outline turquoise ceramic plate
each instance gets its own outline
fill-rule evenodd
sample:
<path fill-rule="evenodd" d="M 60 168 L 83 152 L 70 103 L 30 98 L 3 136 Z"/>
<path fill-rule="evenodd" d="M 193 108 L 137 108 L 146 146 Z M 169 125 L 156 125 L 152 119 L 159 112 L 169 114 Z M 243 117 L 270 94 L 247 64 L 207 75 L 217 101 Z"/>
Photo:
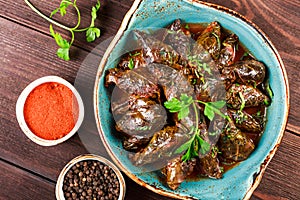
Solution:
<path fill-rule="evenodd" d="M 94 91 L 95 105 L 95 113 L 100 135 L 107 150 L 114 161 L 125 174 L 139 184 L 157 193 L 171 197 L 185 199 L 249 199 L 252 193 L 258 185 L 261 179 L 267 165 L 277 149 L 281 141 L 283 135 L 287 120 L 289 105 L 289 91 L 286 73 L 282 61 L 275 48 L 260 29 L 255 25 L 234 11 L 218 6 L 206 3 L 194 1 L 172 0 L 166 0 L 162 1 L 154 0 L 136 0 L 131 8 L 125 17 L 123 22 L 117 35 L 111 43 L 104 56 L 99 67 Z M 142 29 L 146 27 L 154 27 L 161 28 L 166 26 L 177 18 L 179 18 L 186 22 L 207 22 L 216 21 L 220 22 L 223 27 L 232 31 L 238 35 L 241 41 L 251 52 L 257 59 L 265 63 L 268 68 L 270 85 L 274 93 L 273 101 L 267 112 L 268 119 L 265 131 L 258 145 L 255 150 L 248 159 L 225 173 L 223 178 L 219 180 L 205 179 L 197 181 L 190 181 L 182 183 L 178 189 L 173 191 L 163 185 L 159 180 L 156 172 L 144 172 L 132 165 L 127 156 L 127 152 L 122 149 L 121 142 L 116 138 L 112 134 L 114 130 L 112 114 L 109 112 L 110 102 L 109 94 L 104 85 L 104 78 L 103 74 L 106 69 L 114 67 L 126 42 L 124 35 L 126 31 L 136 29 Z"/>

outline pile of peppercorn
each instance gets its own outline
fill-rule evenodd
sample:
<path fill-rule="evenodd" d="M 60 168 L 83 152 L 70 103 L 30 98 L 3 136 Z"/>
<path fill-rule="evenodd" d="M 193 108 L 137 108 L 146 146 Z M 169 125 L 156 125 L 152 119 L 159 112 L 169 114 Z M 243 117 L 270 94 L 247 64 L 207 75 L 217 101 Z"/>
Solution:
<path fill-rule="evenodd" d="M 64 195 L 67 200 L 76 199 L 83 200 L 81 199 L 95 200 L 93 199 L 102 200 L 106 200 L 108 199 L 117 200 L 119 196 L 120 191 L 120 187 L 117 175 L 115 173 L 110 167 L 99 161 L 93 160 L 86 160 L 77 163 L 72 166 L 66 174 L 64 178 L 63 185 L 63 189 Z"/>

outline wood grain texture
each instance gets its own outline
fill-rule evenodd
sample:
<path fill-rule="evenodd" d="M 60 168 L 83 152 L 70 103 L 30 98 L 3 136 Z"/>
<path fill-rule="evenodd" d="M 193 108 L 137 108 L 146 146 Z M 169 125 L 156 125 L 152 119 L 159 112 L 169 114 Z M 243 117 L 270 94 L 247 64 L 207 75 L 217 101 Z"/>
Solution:
<path fill-rule="evenodd" d="M 286 1 L 278 0 L 231 0 L 227 1 L 217 0 L 207 0 L 206 2 L 218 4 L 234 10 L 240 13 L 260 27 L 266 34 L 277 49 L 285 65 L 290 83 L 291 99 L 291 105 L 288 129 L 297 133 L 300 134 L 299 124 L 300 126 L 300 100 L 299 102 L 300 95 L 298 91 L 300 86 L 300 82 L 294 80 L 299 80 L 300 46 L 300 0 L 284 0 Z"/>
<path fill-rule="evenodd" d="M 75 48 L 72 54 L 76 54 L 76 58 L 71 62 L 65 62 L 57 58 L 53 53 L 55 50 L 55 43 L 50 42 L 46 49 L 44 45 L 48 42 L 50 37 L 33 31 L 30 29 L 1 18 L 0 23 L 1 28 L 0 33 L 0 44 L 4 47 L 4 51 L 1 51 L 1 58 L 3 58 L 1 65 L 1 72 L 0 77 L 2 85 L 0 89 L 1 95 L 0 102 L 1 116 L 1 128 L 4 132 L 0 135 L 1 153 L 2 158 L 36 172 L 36 173 L 43 174 L 50 179 L 55 180 L 60 170 L 63 166 L 65 162 L 60 162 L 63 160 L 67 161 L 79 154 L 86 153 L 85 149 L 81 144 L 79 139 L 75 137 L 70 140 L 70 143 L 66 143 L 53 147 L 45 148 L 37 145 L 27 139 L 18 126 L 15 115 L 15 105 L 18 97 L 22 90 L 32 81 L 40 77 L 47 75 L 55 75 L 60 76 L 71 82 L 75 81 L 76 73 L 82 62 L 87 54 L 86 52 Z M 5 146 L 10 144 L 12 147 Z M 53 155 L 57 155 L 56 159 Z"/>
<path fill-rule="evenodd" d="M 95 78 L 90 66 L 83 66 L 81 64 L 97 66 L 100 60 L 93 57 L 96 55 L 90 54 L 91 59 L 87 62 L 83 62 L 87 54 L 86 52 L 75 47 L 76 55 L 76 59 L 68 62 L 60 61 L 51 51 L 56 49 L 54 42 L 48 42 L 50 37 L 2 18 L 0 18 L 0 45 L 5 47 L 0 56 L 2 58 L 1 67 L 0 79 L 2 86 L 0 89 L 1 94 L 0 99 L 0 129 L 5 131 L 0 134 L 0 152 L 1 158 L 23 168 L 46 177 L 55 182 L 61 170 L 68 161 L 79 155 L 89 153 L 96 153 L 109 158 L 97 133 L 95 133 L 96 125 L 89 120 L 84 121 L 83 125 L 76 135 L 64 143 L 53 147 L 42 147 L 31 142 L 21 131 L 17 123 L 15 115 L 15 104 L 17 99 L 23 88 L 32 81 L 42 76 L 50 74 L 60 76 L 73 83 L 79 66 L 85 78 L 81 83 L 84 81 L 87 88 L 77 88 L 82 92 L 87 89 L 91 89 L 87 84 L 92 82 Z M 158 199 L 162 197 L 138 185 L 127 178 L 126 182 L 131 186 L 127 190 L 127 198 L 130 199 L 138 194 L 148 199 Z M 28 193 L 27 187 L 19 187 L 20 191 L 10 198 L 14 199 L 23 192 Z M 13 182 L 9 182 L 4 186 L 10 191 L 14 191 Z M 31 199 L 40 199 L 41 193 L 31 195 Z M 86 108 L 88 113 L 93 113 L 91 106 Z M 47 191 L 52 194 L 48 199 L 53 199 L 53 190 Z M 49 44 L 47 49 L 43 48 L 45 43 Z M 6 178 L 4 176 L 0 176 L 2 181 Z M 17 177 L 19 172 L 13 172 Z M 23 199 L 30 199 L 27 195 Z M 36 182 L 36 187 L 41 183 Z M 86 97 L 81 94 L 83 99 Z M 26 35 L 22 34 L 26 31 Z M 89 115 L 93 118 L 93 114 Z"/>
<path fill-rule="evenodd" d="M 95 125 L 91 120 L 93 116 L 89 115 L 90 119 L 84 122 L 82 127 L 74 137 L 62 144 L 52 147 L 41 147 L 30 141 L 22 132 L 17 123 L 15 115 L 15 103 L 23 88 L 32 81 L 42 76 L 49 75 L 58 75 L 75 84 L 85 100 L 88 113 L 93 113 L 91 97 L 85 95 L 85 91 L 90 94 L 94 78 L 95 70 L 92 66 L 97 66 L 100 60 L 100 56 L 105 50 L 105 45 L 100 45 L 92 54 L 88 53 L 116 33 L 124 15 L 130 7 L 133 1 L 121 0 L 101 1 L 102 5 L 95 25 L 101 27 L 102 37 L 93 43 L 86 43 L 84 34 L 76 34 L 75 44 L 71 51 L 72 60 L 68 62 L 56 58 L 55 52 L 57 48 L 48 31 L 48 23 L 33 12 L 22 0 L 8 1 L 0 0 L 0 65 L 0 159 L 8 162 L 0 161 L 0 199 L 54 199 L 54 184 L 63 166 L 71 159 L 78 155 L 89 153 L 96 153 L 108 157 L 95 130 Z M 282 57 L 289 76 L 291 93 L 291 109 L 287 129 L 280 148 L 269 165 L 260 184 L 251 199 L 297 199 L 300 195 L 299 185 L 300 151 L 300 104 L 298 100 L 300 96 L 299 86 L 300 87 L 298 67 L 300 63 L 300 43 L 299 39 L 300 31 L 300 0 L 208 0 L 207 2 L 219 4 L 235 10 L 244 15 L 258 25 L 270 38 Z M 170 199 L 153 193 L 138 185 L 126 177 L 127 188 L 126 199 L 135 200 L 145 199 L 149 200 Z M 32 3 L 47 15 L 59 4 L 59 0 L 52 1 L 40 0 L 32 0 Z M 88 26 L 90 19 L 90 8 L 96 1 L 78 1 L 83 17 L 83 24 Z M 74 22 L 75 15 L 72 11 L 64 19 L 67 25 Z M 69 33 L 60 29 L 55 29 L 63 33 L 64 37 L 69 38 Z M 76 75 L 80 69 L 81 79 Z M 85 62 L 87 55 L 92 57 Z M 56 20 L 62 20 L 58 16 Z"/>
<path fill-rule="evenodd" d="M 207 0 L 206 2 L 217 4 L 230 8 L 240 13 L 258 25 L 267 35 L 273 43 L 279 52 L 285 64 L 290 82 L 299 78 L 298 65 L 300 61 L 300 40 L 298 36 L 300 33 L 300 5 L 299 0 L 282 1 L 280 0 L 230 0 L 226 1 L 218 0 Z M 91 43 L 86 43 L 84 33 L 79 33 L 75 35 L 76 39 L 74 45 L 89 51 L 96 47 L 100 43 L 114 35 L 118 29 L 123 17 L 131 5 L 133 0 L 128 1 L 124 0 L 114 0 L 112 1 L 101 1 L 102 5 L 95 25 L 100 27 L 102 32 L 102 37 L 95 42 Z M 1 9 L 0 15 L 29 27 L 45 34 L 49 34 L 48 23 L 32 11 L 22 0 L 18 0 L 7 4 L 5 0 L 0 0 Z M 300 96 L 296 91 L 300 86 L 300 82 L 294 82 L 290 88 L 293 94 L 291 97 L 291 109 L 289 119 L 289 124 L 288 129 L 300 134 L 300 129 L 296 126 L 300 124 L 300 114 L 299 110 L 300 104 L 298 100 Z M 43 1 L 32 0 L 32 3 L 41 11 L 47 15 L 58 6 L 59 1 L 51 1 L 41 0 Z M 82 18 L 83 26 L 88 25 L 90 20 L 90 8 L 96 1 L 83 2 L 79 1 L 78 5 L 82 11 Z M 70 25 L 76 21 L 76 16 L 75 11 L 71 12 L 63 18 L 57 15 L 53 18 Z M 56 27 L 56 30 L 62 33 L 65 38 L 69 38 L 70 34 L 66 31 Z M 104 50 L 100 48 L 97 53 L 103 54 Z M 14 7 L 19 9 L 10 9 Z M 24 12 L 19 12 L 20 9 Z"/>
<path fill-rule="evenodd" d="M 0 194 L 0 199 L 5 200 L 29 200 L 36 199 L 51 200 L 55 199 L 55 184 L 51 182 L 45 180 L 41 178 L 23 170 L 6 163 L 0 160 L 0 183 L 1 187 Z"/>
<path fill-rule="evenodd" d="M 109 38 L 114 35 L 117 31 L 121 23 L 122 19 L 130 7 L 133 1 L 119 0 L 101 0 L 101 6 L 99 11 L 97 20 L 95 22 L 95 27 L 100 27 L 101 31 L 101 38 L 92 43 L 87 43 L 85 37 L 85 33 L 76 33 L 75 35 L 76 41 L 75 39 L 74 45 L 86 50 L 91 50 L 103 41 Z M 49 30 L 49 23 L 44 19 L 39 16 L 27 6 L 25 2 L 21 0 L 12 1 L 9 3 L 3 0 L 0 0 L 1 9 L 0 10 L 0 16 L 1 16 L 21 24 L 37 31 L 45 34 L 50 35 Z M 96 0 L 90 1 L 78 1 L 78 5 L 81 12 L 82 22 L 80 27 L 84 28 L 85 27 L 89 26 L 91 18 L 90 12 L 92 7 L 96 2 Z M 47 16 L 49 16 L 52 10 L 53 10 L 59 6 L 60 1 L 32 0 L 31 3 L 40 11 Z M 71 9 L 68 9 L 68 14 L 63 17 L 61 17 L 59 13 L 54 16 L 54 19 L 70 27 L 74 26 L 77 21 L 77 16 L 75 11 Z M 62 34 L 63 38 L 70 39 L 70 34 L 69 32 L 58 27 L 54 27 L 56 31 Z M 97 53 L 103 53 L 103 48 L 102 51 Z"/>
<path fill-rule="evenodd" d="M 300 153 L 299 149 L 300 143 L 299 136 L 286 131 L 281 144 L 277 152 L 267 168 L 264 175 L 260 185 L 254 193 L 254 195 L 259 197 L 262 199 L 275 199 L 275 196 L 278 200 L 279 198 L 286 199 L 298 199 L 300 194 L 300 187 L 299 189 L 300 181 L 300 169 L 299 171 L 300 163 Z"/>

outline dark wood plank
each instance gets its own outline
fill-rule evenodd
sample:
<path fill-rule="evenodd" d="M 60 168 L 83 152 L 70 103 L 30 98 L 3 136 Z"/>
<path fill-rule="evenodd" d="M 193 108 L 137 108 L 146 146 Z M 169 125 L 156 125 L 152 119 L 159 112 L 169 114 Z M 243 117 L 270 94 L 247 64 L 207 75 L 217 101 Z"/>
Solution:
<path fill-rule="evenodd" d="M 279 198 L 286 199 L 299 199 L 300 193 L 300 187 L 299 189 L 300 181 L 300 169 L 299 171 L 300 163 L 300 153 L 299 149 L 300 143 L 299 136 L 286 131 L 281 144 L 277 152 L 267 168 L 263 177 L 261 183 L 254 193 L 254 196 L 257 196 L 262 199 L 275 199 L 275 196 L 278 200 Z"/>
<path fill-rule="evenodd" d="M 289 125 L 286 127 L 290 130 L 300 134 L 299 123 L 300 125 L 300 101 L 299 103 L 300 93 L 298 92 L 300 85 L 300 81 L 294 81 L 299 79 L 299 73 L 298 68 L 300 61 L 300 38 L 299 40 L 300 28 L 299 22 L 300 20 L 300 6 L 299 1 L 295 0 L 286 1 L 278 0 L 231 0 L 227 1 L 217 0 L 206 0 L 206 2 L 213 3 L 227 7 L 236 11 L 247 17 L 260 27 L 267 35 L 273 43 L 279 52 L 285 65 L 290 83 L 291 99 L 291 106 L 289 118 Z"/>
<path fill-rule="evenodd" d="M 11 200 L 29 200 L 38 199 L 51 200 L 55 199 L 55 185 L 53 182 L 49 182 L 44 179 L 18 168 L 8 164 L 0 160 L 0 183 L 1 187 L 0 194 L 0 199 Z"/>
<path fill-rule="evenodd" d="M 76 73 L 80 66 L 80 73 L 84 74 L 85 80 L 77 80 L 75 84 L 84 83 L 80 86 L 78 85 L 80 92 L 90 90 L 95 78 L 95 70 L 99 62 L 100 57 L 90 54 L 87 62 L 83 62 L 87 54 L 85 51 L 75 48 L 76 52 L 76 59 L 68 62 L 61 61 L 52 54 L 56 47 L 52 41 L 49 41 L 49 36 L 36 32 L 7 20 L 0 18 L 0 26 L 4 28 L 0 30 L 0 45 L 4 47 L 1 65 L 0 83 L 3 87 L 0 88 L 1 95 L 0 98 L 0 127 L 3 132 L 0 136 L 0 152 L 1 158 L 45 177 L 55 182 L 61 170 L 68 161 L 79 155 L 89 153 L 95 153 L 109 158 L 101 142 L 96 129 L 94 121 L 93 114 L 87 115 L 88 117 L 81 128 L 76 135 L 64 143 L 53 147 L 42 147 L 30 141 L 21 131 L 17 123 L 15 115 L 15 104 L 17 99 L 23 88 L 32 81 L 39 77 L 46 75 L 57 75 L 63 77 L 71 82 L 75 82 Z M 126 195 L 128 199 L 139 198 L 144 195 L 147 199 L 159 199 L 162 197 L 142 187 L 127 178 L 128 187 Z M 14 191 L 13 184 L 9 181 L 5 185 L 8 191 Z M 90 104 L 87 108 L 87 113 L 93 113 L 93 108 Z M 89 96 L 81 95 L 84 98 L 91 99 L 92 91 L 88 91 Z M 38 200 L 41 193 L 31 197 Z M 94 66 L 82 66 L 82 63 Z M 50 187 L 49 189 L 50 194 L 54 192 Z M 18 172 L 12 172 L 17 176 Z M 44 46 L 49 47 L 44 50 Z"/>
<path fill-rule="evenodd" d="M 133 1 L 104 1 L 99 19 L 95 22 L 103 31 L 102 37 L 94 43 L 86 43 L 83 34 L 76 35 L 76 45 L 83 48 L 73 48 L 71 53 L 76 56 L 71 62 L 65 62 L 56 58 L 55 53 L 57 47 L 49 35 L 47 22 L 36 15 L 21 0 L 13 1 L 6 1 L 0 0 L 1 7 L 0 12 L 0 33 L 0 44 L 3 49 L 0 52 L 1 69 L 0 78 L 0 111 L 0 129 L 4 131 L 0 135 L 0 154 L 1 158 L 55 181 L 61 169 L 69 160 L 78 155 L 92 152 L 107 156 L 106 152 L 102 146 L 93 124 L 85 123 L 85 128 L 67 142 L 54 147 L 41 147 L 29 141 L 19 128 L 15 116 L 15 104 L 18 96 L 23 88 L 29 83 L 39 77 L 52 74 L 60 76 L 73 83 L 77 72 L 87 55 L 86 50 L 90 50 L 103 41 L 116 33 L 122 18 Z M 298 99 L 300 95 L 298 91 L 300 84 L 297 80 L 299 73 L 297 69 L 299 62 L 299 22 L 299 3 L 295 1 L 264 0 L 266 1 L 244 0 L 240 1 L 234 0 L 223 1 L 219 0 L 209 0 L 208 2 L 217 3 L 238 11 L 252 20 L 267 33 L 281 54 L 287 69 L 290 81 L 292 98 L 291 103 L 291 111 L 288 129 L 300 134 L 299 128 L 300 116 Z M 262 182 L 251 199 L 296 199 L 300 196 L 299 185 L 299 145 L 299 136 L 287 131 L 281 146 L 265 172 Z M 42 199 L 53 198 L 54 192 L 53 185 L 48 187 L 47 192 L 43 189 L 34 191 L 32 196 L 27 196 L 33 188 L 42 184 L 42 188 L 47 188 L 47 180 L 38 178 L 37 185 L 21 186 L 15 189 L 16 183 L 14 179 L 1 179 L 1 191 L 10 191 L 17 194 L 10 199 L 22 199 L 21 193 L 25 193 L 25 199 L 41 199 L 41 194 L 45 194 Z M 139 186 L 127 178 L 126 182 L 128 186 L 126 199 L 166 199 Z M 60 1 L 39 1 L 33 0 L 34 4 L 47 14 L 58 5 Z M 32 176 L 21 170 L 0 162 L 1 178 L 2 172 L 11 173 L 13 177 L 17 177 L 21 174 L 26 174 L 27 178 Z M 90 5 L 88 1 L 79 1 L 86 15 L 83 17 L 84 23 L 88 23 Z M 87 76 L 86 82 L 91 84 L 94 71 L 87 68 L 83 71 Z M 66 17 L 67 23 L 72 21 L 74 15 Z M 91 58 L 93 66 L 100 60 Z M 1 194 L 0 199 L 7 199 L 8 197 Z M 64 36 L 68 36 L 68 32 L 63 32 Z M 103 52 L 104 48 L 96 52 Z M 93 141 L 87 144 L 86 140 Z"/>
<path fill-rule="evenodd" d="M 207 0 L 206 2 L 218 4 L 232 9 L 242 14 L 255 23 L 267 34 L 278 50 L 286 66 L 290 82 L 291 98 L 291 107 L 288 129 L 300 134 L 300 128 L 297 127 L 300 123 L 300 111 L 299 113 L 300 104 L 299 99 L 300 95 L 297 91 L 300 86 L 300 82 L 294 80 L 298 80 L 298 71 L 297 67 L 300 62 L 300 45 L 300 41 L 298 37 L 300 33 L 300 25 L 299 27 L 300 16 L 299 12 L 300 7 L 296 0 L 292 1 L 270 0 L 258 1 L 254 0 L 248 1 L 231 0 L 227 1 L 217 0 Z M 76 38 L 75 45 L 79 46 L 87 50 L 91 50 L 99 44 L 110 37 L 115 34 L 121 22 L 123 17 L 134 0 L 126 1 L 125 0 L 119 1 L 116 0 L 112 1 L 102 1 L 102 6 L 99 15 L 95 25 L 101 27 L 102 33 L 102 37 L 93 43 L 86 43 L 84 34 L 76 34 Z M 8 3 L 4 2 L 4 0 L 0 0 L 1 8 L 0 16 L 4 16 L 18 22 L 49 35 L 48 23 L 33 12 L 23 1 L 19 0 Z M 37 1 L 35 0 L 31 2 L 44 13 L 48 16 L 51 11 L 57 7 L 60 1 Z M 82 11 L 82 17 L 83 25 L 88 25 L 90 20 L 90 9 L 95 1 L 79 1 L 79 5 Z M 56 18 L 60 21 L 64 21 L 68 25 L 76 22 L 76 14 L 70 10 L 70 14 L 61 19 L 58 15 Z M 57 30 L 63 33 L 63 37 L 69 37 L 69 33 L 59 28 Z M 98 53 L 103 53 L 104 49 L 100 48 Z M 10 9 L 14 7 L 19 9 Z M 20 9 L 24 12 L 19 12 Z"/>
<path fill-rule="evenodd" d="M 114 35 L 117 31 L 119 27 L 124 16 L 132 4 L 133 0 L 128 1 L 126 0 L 113 0 L 107 1 L 101 0 L 101 7 L 98 13 L 98 17 L 95 22 L 95 26 L 101 28 L 101 37 L 94 42 L 90 43 L 86 42 L 85 33 L 76 33 L 74 45 L 82 48 L 87 50 L 91 50 L 99 44 Z M 0 0 L 1 9 L 0 11 L 0 15 L 13 21 L 15 21 L 23 25 L 39 31 L 45 34 L 49 35 L 49 23 L 45 20 L 39 16 L 33 11 L 26 4 L 23 0 L 18 0 L 9 2 L 2 0 Z M 77 6 L 78 5 L 81 12 L 81 27 L 83 28 L 89 26 L 91 18 L 90 14 L 91 8 L 96 2 L 96 0 L 91 1 L 78 1 Z M 33 0 L 30 2 L 43 13 L 47 16 L 49 16 L 52 10 L 58 7 L 60 3 L 60 0 L 53 1 L 41 0 L 43 1 Z M 54 16 L 54 19 L 60 22 L 65 25 L 70 27 L 74 26 L 77 21 L 77 16 L 75 11 L 69 8 L 66 16 L 61 17 L 59 13 Z M 70 39 L 70 33 L 58 27 L 54 27 L 56 31 L 62 34 L 63 37 Z M 97 53 L 103 53 L 104 49 L 98 49 L 103 51 Z"/>
<path fill-rule="evenodd" d="M 0 26 L 2 27 L 0 31 L 1 45 L 5 49 L 1 51 L 2 57 L 0 79 L 2 87 L 0 88 L 1 96 L 0 98 L 1 120 L 0 126 L 4 133 L 0 135 L 1 151 L 1 157 L 16 164 L 32 170 L 49 178 L 55 180 L 60 170 L 66 162 L 75 156 L 87 152 L 77 136 L 73 138 L 67 143 L 53 147 L 46 148 L 37 145 L 27 139 L 18 126 L 15 115 L 15 104 L 18 97 L 27 84 L 40 77 L 48 75 L 56 75 L 64 78 L 72 83 L 75 79 L 77 71 L 87 54 L 86 52 L 74 47 L 72 54 L 76 54 L 76 59 L 69 62 L 62 61 L 53 54 L 56 48 L 54 43 L 48 39 L 51 37 L 36 32 L 32 30 L 4 19 L 0 17 Z"/>

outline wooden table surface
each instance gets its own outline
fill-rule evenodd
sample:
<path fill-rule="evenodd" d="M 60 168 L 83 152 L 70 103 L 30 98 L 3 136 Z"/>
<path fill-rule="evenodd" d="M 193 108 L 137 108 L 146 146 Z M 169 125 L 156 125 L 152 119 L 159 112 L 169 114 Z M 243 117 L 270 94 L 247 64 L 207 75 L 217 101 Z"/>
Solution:
<path fill-rule="evenodd" d="M 57 47 L 49 32 L 49 23 L 40 17 L 29 8 L 23 0 L 0 0 L 0 131 L 0 200 L 35 199 L 40 200 L 55 199 L 55 188 L 56 180 L 61 170 L 68 161 L 79 155 L 87 153 L 95 153 L 108 157 L 103 147 L 93 122 L 93 112 L 90 97 L 85 97 L 88 102 L 86 115 L 89 120 L 75 136 L 62 144 L 52 147 L 42 147 L 32 142 L 23 134 L 16 120 L 15 109 L 16 102 L 18 97 L 27 84 L 40 77 L 48 75 L 56 75 L 64 78 L 76 86 L 76 82 L 85 83 L 89 89 L 81 90 L 91 94 L 95 73 L 93 66 L 97 66 L 105 49 L 105 45 L 100 45 L 100 48 L 93 49 L 100 44 L 104 43 L 116 33 L 124 16 L 134 1 L 122 0 L 111 0 L 103 1 L 95 25 L 101 28 L 102 36 L 93 43 L 86 43 L 84 34 L 76 34 L 74 46 L 71 51 L 71 61 L 67 62 L 57 58 L 55 54 Z M 300 0 L 209 0 L 208 2 L 222 5 L 235 10 L 244 15 L 258 25 L 269 37 L 279 52 L 284 62 L 290 83 L 291 105 L 288 123 L 282 142 L 276 154 L 270 163 L 259 186 L 250 199 L 300 199 L 300 90 L 299 72 L 300 62 Z M 153 200 L 170 199 L 154 193 L 138 185 L 125 176 L 127 186 L 126 199 L 140 199 Z M 59 5 L 60 1 L 38 0 L 30 1 L 41 11 L 47 15 Z M 82 25 L 88 25 L 90 20 L 90 8 L 96 1 L 77 1 L 82 12 Z M 74 24 L 77 16 L 72 12 L 63 19 L 66 25 Z M 56 28 L 64 37 L 69 38 L 69 33 L 60 29 Z M 77 71 L 85 75 L 85 79 L 78 78 Z M 94 59 L 85 60 L 88 54 Z"/>

